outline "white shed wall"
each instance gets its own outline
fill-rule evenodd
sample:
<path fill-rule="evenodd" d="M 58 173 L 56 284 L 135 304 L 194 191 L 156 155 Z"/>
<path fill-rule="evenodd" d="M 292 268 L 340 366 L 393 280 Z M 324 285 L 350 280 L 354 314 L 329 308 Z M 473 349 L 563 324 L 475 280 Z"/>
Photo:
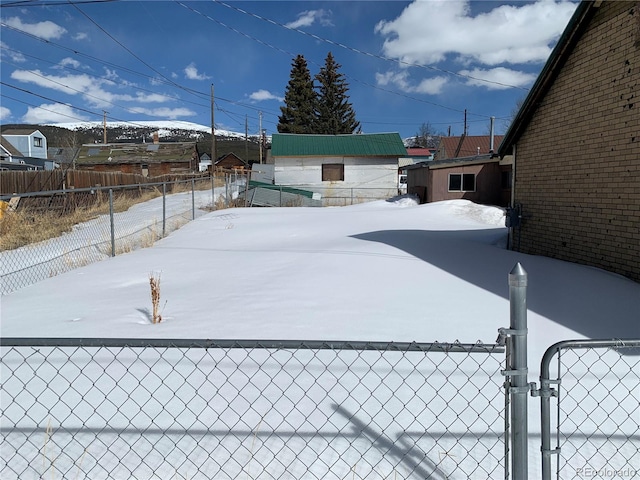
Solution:
<path fill-rule="evenodd" d="M 276 185 L 292 186 L 318 193 L 321 197 L 323 205 L 346 205 L 373 200 L 390 198 L 398 194 L 398 158 L 330 157 L 274 157 L 274 179 Z M 322 181 L 322 165 L 331 163 L 344 164 L 344 181 Z"/>
<path fill-rule="evenodd" d="M 357 157 L 277 157 L 275 161 L 275 183 L 279 185 L 332 187 L 349 188 L 397 188 L 398 158 L 375 158 L 369 159 Z M 322 165 L 330 163 L 344 164 L 344 181 L 336 182 L 322 182 Z"/>

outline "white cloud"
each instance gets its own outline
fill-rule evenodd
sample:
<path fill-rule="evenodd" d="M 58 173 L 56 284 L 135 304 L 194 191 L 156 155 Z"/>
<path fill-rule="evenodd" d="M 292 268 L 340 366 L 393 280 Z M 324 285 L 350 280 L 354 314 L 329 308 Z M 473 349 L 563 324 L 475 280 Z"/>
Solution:
<path fill-rule="evenodd" d="M 193 62 L 187 66 L 184 70 L 185 75 L 187 79 L 194 80 L 205 80 L 211 78 L 211 77 L 199 73 L 196 66 Z"/>
<path fill-rule="evenodd" d="M 73 39 L 77 41 L 81 41 L 86 39 L 88 38 L 88 34 L 83 32 L 80 32 L 73 36 Z"/>
<path fill-rule="evenodd" d="M 434 0 L 426 1 L 415 0 L 395 20 L 378 22 L 374 31 L 384 36 L 383 55 L 411 64 L 433 64 L 451 57 L 462 62 L 478 62 L 490 66 L 506 63 L 514 64 L 545 61 L 549 56 L 552 46 L 563 31 L 576 7 L 576 3 L 552 0 L 540 0 L 534 3 L 499 6 L 488 12 L 471 17 L 469 1 Z"/>
<path fill-rule="evenodd" d="M 27 113 L 22 118 L 22 122 L 27 123 L 54 123 L 76 121 L 85 121 L 89 119 L 77 113 L 71 106 L 64 104 L 57 103 L 55 104 L 43 104 L 38 107 L 28 107 Z"/>
<path fill-rule="evenodd" d="M 2 106 L 0 106 L 0 121 L 8 119 L 11 115 L 11 111 L 9 108 Z"/>
<path fill-rule="evenodd" d="M 76 60 L 69 57 L 62 59 L 58 64 L 59 67 L 67 67 L 80 68 L 81 64 L 80 62 Z"/>
<path fill-rule="evenodd" d="M 257 91 L 250 94 L 249 97 L 252 100 L 257 102 L 261 101 L 272 100 L 276 100 L 281 102 L 284 101 L 284 98 L 273 94 L 266 90 L 261 89 Z"/>
<path fill-rule="evenodd" d="M 137 92 L 135 99 L 136 101 L 144 103 L 164 103 L 168 101 L 175 99 L 164 94 L 154 93 L 149 93 Z"/>
<path fill-rule="evenodd" d="M 169 119 L 176 119 L 180 117 L 188 117 L 195 116 L 196 112 L 186 108 L 181 107 L 179 108 L 170 108 L 162 107 L 164 108 L 149 109 L 140 107 L 136 107 L 128 110 L 133 113 L 148 115 L 148 116 L 159 117 Z"/>
<path fill-rule="evenodd" d="M 383 74 L 377 73 L 376 78 L 377 84 L 381 86 L 386 86 L 393 85 L 406 93 L 420 93 L 434 95 L 441 93 L 448 80 L 447 77 L 440 76 L 424 79 L 417 84 L 410 83 L 409 73 L 406 69 L 402 71 L 390 71 Z"/>
<path fill-rule="evenodd" d="M 11 17 L 4 20 L 6 24 L 16 29 L 21 30 L 38 37 L 48 40 L 59 39 L 68 31 L 66 29 L 50 21 L 39 22 L 33 24 L 23 23 L 21 19 L 17 17 Z"/>
<path fill-rule="evenodd" d="M 511 86 L 524 87 L 533 83 L 536 79 L 536 75 L 509 69 L 502 67 L 495 68 L 486 70 L 477 68 L 472 70 L 463 70 L 458 73 L 467 77 L 467 85 L 487 87 L 486 88 L 494 90 L 510 88 Z"/>
<path fill-rule="evenodd" d="M 25 83 L 29 83 L 59 91 L 69 95 L 75 95 L 93 90 L 99 85 L 106 81 L 98 79 L 84 74 L 78 75 L 48 75 L 39 70 L 16 70 L 11 73 L 11 78 Z"/>
<path fill-rule="evenodd" d="M 294 29 L 312 26 L 316 21 L 323 26 L 331 26 L 333 25 L 330 18 L 332 13 L 330 10 L 325 10 L 321 9 L 319 10 L 310 10 L 301 12 L 294 21 L 285 24 L 286 27 Z"/>
<path fill-rule="evenodd" d="M 164 103 L 172 99 L 162 94 L 138 92 L 134 95 L 127 93 L 112 92 L 107 88 L 118 88 L 116 82 L 103 78 L 98 78 L 84 74 L 54 75 L 46 74 L 39 70 L 16 70 L 11 73 L 11 78 L 20 82 L 33 84 L 69 95 L 81 95 L 90 107 L 105 108 L 115 103 L 122 102 Z M 111 71 L 107 74 L 112 78 L 118 78 L 115 72 Z M 132 86 L 125 82 L 123 86 Z"/>
<path fill-rule="evenodd" d="M 15 51 L 11 50 L 6 43 L 0 41 L 0 57 L 9 57 L 12 61 L 17 63 L 21 63 L 26 61 L 26 59 L 22 53 Z"/>

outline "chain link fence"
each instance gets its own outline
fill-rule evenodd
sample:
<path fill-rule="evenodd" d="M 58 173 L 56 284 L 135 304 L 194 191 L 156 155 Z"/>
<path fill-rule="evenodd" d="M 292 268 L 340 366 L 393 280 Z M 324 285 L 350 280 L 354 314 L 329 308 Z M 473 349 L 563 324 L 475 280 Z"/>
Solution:
<path fill-rule="evenodd" d="M 65 478 L 312 479 L 505 478 L 505 447 L 504 347 L 499 345 L 457 344 L 164 340 L 80 339 L 4 339 L 1 348 L 1 388 L 2 478 Z"/>
<path fill-rule="evenodd" d="M 348 206 L 378 200 L 387 200 L 400 194 L 399 188 L 361 187 L 342 187 L 315 185 L 276 185 L 250 180 L 248 190 L 242 189 L 241 196 L 247 196 L 247 206 L 259 206 L 292 207 L 300 206 L 323 207 Z"/>
<path fill-rule="evenodd" d="M 229 187 L 215 186 L 212 176 L 192 180 L 130 186 L 104 187 L 32 193 L 12 196 L 5 199 L 13 203 L 11 211 L 4 212 L 0 258 L 0 294 L 8 293 L 42 280 L 106 258 L 148 246 L 214 207 L 211 200 L 229 193 Z"/>
<path fill-rule="evenodd" d="M 611 341 L 586 340 L 561 342 L 549 348 L 543 359 L 541 373 L 541 388 L 533 393 L 542 397 L 542 457 L 543 479 L 548 480 L 552 478 L 636 478 L 640 475 L 640 370 L 640 340 Z M 551 408 L 551 398 L 556 402 L 555 414 Z M 556 365 L 553 369 L 553 357 Z"/>

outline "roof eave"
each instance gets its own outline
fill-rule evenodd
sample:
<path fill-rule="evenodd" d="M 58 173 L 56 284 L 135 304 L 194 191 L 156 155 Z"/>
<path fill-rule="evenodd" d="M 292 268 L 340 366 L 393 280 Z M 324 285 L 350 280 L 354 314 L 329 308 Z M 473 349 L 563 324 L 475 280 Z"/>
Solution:
<path fill-rule="evenodd" d="M 536 110 L 540 100 L 546 93 L 559 73 L 567 57 L 571 52 L 573 45 L 578 41 L 595 10 L 600 6 L 601 1 L 583 0 L 578 6 L 546 63 L 508 129 L 497 150 L 500 157 L 510 154 L 513 146 L 519 139 Z"/>

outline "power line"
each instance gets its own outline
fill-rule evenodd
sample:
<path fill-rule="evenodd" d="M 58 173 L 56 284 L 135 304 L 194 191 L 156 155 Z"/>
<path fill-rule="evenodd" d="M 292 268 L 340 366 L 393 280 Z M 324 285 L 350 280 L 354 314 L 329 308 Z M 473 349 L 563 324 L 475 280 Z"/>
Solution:
<path fill-rule="evenodd" d="M 110 62 L 95 57 L 82 52 L 36 36 L 25 31 L 0 22 L 1 26 L 51 46 L 56 47 L 69 52 L 77 56 L 91 60 L 97 63 L 111 67 L 152 80 L 157 80 L 162 84 L 167 85 L 167 83 L 153 76 Z M 254 106 L 222 97 L 216 97 L 217 100 L 235 105 L 258 112 L 262 110 Z M 65 66 L 61 66 L 62 69 L 73 71 L 96 78 L 110 81 L 116 83 L 123 83 L 81 71 Z M 49 63 L 54 64 L 54 62 L 20 52 L 20 51 L 3 46 L 3 50 L 13 51 L 32 58 Z M 165 94 L 159 94 L 182 102 L 189 103 L 208 109 L 209 106 L 193 102 L 177 97 L 172 97 Z M 158 94 L 157 92 L 136 86 L 136 89 Z M 191 89 L 204 97 L 206 93 Z M 230 115 L 230 111 L 222 110 L 226 115 Z M 276 113 L 266 110 L 270 115 L 277 115 Z M 4 62 L 14 66 L 18 69 L 18 66 L 9 62 Z M 50 80 L 47 76 L 43 78 Z M 168 85 L 173 86 L 175 82 Z M 121 108 L 126 110 L 125 106 Z M 66 87 L 72 90 L 72 88 Z"/>
<path fill-rule="evenodd" d="M 50 0 L 46 1 L 30 0 L 19 0 L 15 1 L 9 1 L 5 3 L 0 3 L 1 8 L 18 7 L 22 8 L 27 7 L 55 6 L 68 3 L 67 0 L 54 1 Z M 106 3 L 118 2 L 123 0 L 76 0 L 72 3 L 79 4 Z"/>
<path fill-rule="evenodd" d="M 271 44 L 239 30 L 223 22 L 197 10 L 190 6 L 185 4 L 178 0 L 174 0 L 174 2 L 195 13 L 229 30 L 253 41 L 291 57 L 297 56 L 291 52 Z M 423 103 L 459 113 L 463 113 L 464 109 L 455 108 L 427 100 L 419 98 L 403 93 L 383 88 L 377 85 L 371 84 L 347 75 L 343 73 L 345 77 L 352 81 L 371 88 L 408 99 L 415 102 Z M 216 0 L 211 1 L 233 9 L 287 29 L 296 31 L 315 38 L 315 36 L 298 29 L 292 29 L 276 22 L 244 11 L 244 10 L 229 6 Z M 371 57 L 376 57 L 388 61 L 394 61 L 365 52 L 350 48 L 341 44 L 326 40 L 326 41 Z M 473 115 L 481 116 L 488 119 L 490 115 L 474 114 Z M 323 67 L 315 62 L 309 62 L 319 67 Z"/>
<path fill-rule="evenodd" d="M 288 26 L 267 18 L 228 4 L 219 0 L 210 0 L 213 2 L 235 11 L 255 18 L 288 30 L 307 36 L 315 40 L 319 41 L 351 51 L 358 54 L 386 61 L 401 64 L 405 66 L 416 67 L 435 71 L 442 73 L 476 81 L 492 84 L 504 87 L 529 90 L 525 88 L 499 82 L 479 78 L 435 67 L 429 65 L 425 65 L 398 60 L 364 51 L 311 33 L 305 31 L 298 28 Z"/>

